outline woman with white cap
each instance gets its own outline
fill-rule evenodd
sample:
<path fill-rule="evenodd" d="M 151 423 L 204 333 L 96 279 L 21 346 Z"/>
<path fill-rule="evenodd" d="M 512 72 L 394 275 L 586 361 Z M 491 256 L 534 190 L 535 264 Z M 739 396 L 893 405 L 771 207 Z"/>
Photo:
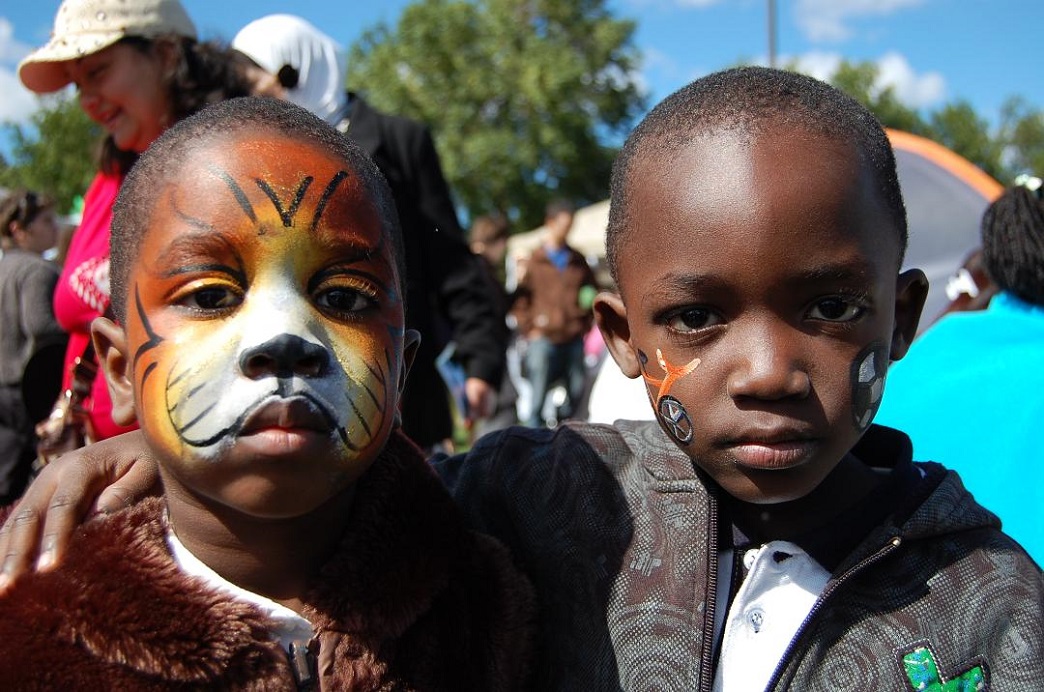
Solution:
<path fill-rule="evenodd" d="M 198 42 L 195 26 L 178 0 L 65 0 L 58 9 L 50 42 L 27 56 L 18 67 L 19 80 L 29 89 L 39 94 L 57 91 L 72 83 L 77 89 L 82 110 L 107 133 L 100 152 L 99 171 L 85 195 L 82 221 L 74 236 L 55 292 L 54 307 L 58 322 L 70 333 L 63 388 L 70 386 L 72 365 L 88 351 L 90 322 L 107 311 L 109 300 L 108 270 L 110 213 L 123 178 L 139 155 L 171 124 L 220 99 L 249 94 L 249 89 L 230 52 L 215 44 Z M 103 378 L 96 377 L 86 404 L 94 440 L 125 431 L 111 420 L 111 404 Z"/>

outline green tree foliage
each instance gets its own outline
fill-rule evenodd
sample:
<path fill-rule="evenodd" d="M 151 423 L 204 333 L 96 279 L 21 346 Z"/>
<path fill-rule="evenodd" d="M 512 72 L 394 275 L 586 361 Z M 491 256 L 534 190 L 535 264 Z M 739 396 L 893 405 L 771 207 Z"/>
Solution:
<path fill-rule="evenodd" d="M 931 129 L 929 135 L 933 139 L 975 163 L 987 173 L 1001 181 L 1010 175 L 1004 169 L 1000 160 L 1003 146 L 997 139 L 990 136 L 988 123 L 977 115 L 972 107 L 967 102 L 959 100 L 945 105 L 931 115 Z"/>
<path fill-rule="evenodd" d="M 1031 173 L 1039 176 L 1044 175 L 1044 110 L 1032 107 L 1022 97 L 1011 97 L 1002 107 L 1000 140 L 1004 147 L 1003 156 L 1009 171 L 1016 175 L 1020 173 Z"/>
<path fill-rule="evenodd" d="M 84 193 L 96 170 L 94 152 L 101 132 L 85 115 L 74 98 L 53 97 L 42 101 L 42 107 L 31 116 L 29 125 L 7 124 L 2 125 L 12 143 L 12 160 L 0 169 L 0 185 L 11 188 L 24 187 L 45 193 L 56 200 L 58 210 L 63 213 L 70 211 L 75 197 Z"/>
<path fill-rule="evenodd" d="M 903 104 L 897 97 L 892 87 L 880 88 L 876 85 L 878 74 L 878 67 L 873 63 L 852 63 L 844 60 L 829 81 L 834 85 L 868 107 L 885 126 L 928 137 L 931 129 L 917 111 Z"/>
<path fill-rule="evenodd" d="M 621 140 L 645 105 L 634 76 L 639 57 L 632 41 L 634 22 L 612 18 L 603 0 L 420 0 L 405 9 L 394 30 L 382 24 L 366 33 L 350 50 L 348 86 L 363 93 L 377 107 L 391 113 L 414 117 L 431 125 L 446 174 L 456 198 L 471 217 L 499 210 L 524 228 L 542 222 L 545 203 L 552 197 L 566 197 L 582 203 L 606 197 L 615 141 Z"/>
<path fill-rule="evenodd" d="M 921 135 L 946 146 L 978 166 L 1003 184 L 1010 184 L 1016 175 L 1023 172 L 1039 172 L 1044 170 L 1044 111 L 1031 106 L 1021 97 L 1011 97 L 1002 109 L 1000 125 L 992 133 L 988 122 L 975 112 L 970 104 L 962 100 L 950 102 L 925 116 L 900 102 L 891 88 L 877 87 L 878 69 L 874 63 L 852 63 L 844 61 L 831 78 L 831 83 L 866 105 L 885 126 Z"/>

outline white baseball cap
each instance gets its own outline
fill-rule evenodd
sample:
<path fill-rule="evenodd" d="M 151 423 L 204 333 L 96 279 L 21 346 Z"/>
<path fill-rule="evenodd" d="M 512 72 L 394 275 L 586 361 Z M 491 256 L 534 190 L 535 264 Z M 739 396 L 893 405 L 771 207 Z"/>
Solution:
<path fill-rule="evenodd" d="M 179 0 L 65 0 L 58 9 L 50 41 L 21 61 L 17 70 L 20 80 L 30 90 L 37 93 L 47 93 L 59 90 L 71 82 L 63 63 L 95 53 L 126 37 L 154 38 L 168 34 L 196 39 L 196 28 Z"/>

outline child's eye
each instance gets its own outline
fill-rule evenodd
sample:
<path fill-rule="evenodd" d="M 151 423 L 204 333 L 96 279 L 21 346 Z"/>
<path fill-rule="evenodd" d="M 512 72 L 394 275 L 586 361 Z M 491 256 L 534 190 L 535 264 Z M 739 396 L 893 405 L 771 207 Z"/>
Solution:
<path fill-rule="evenodd" d="M 374 305 L 374 300 L 370 297 L 357 290 L 349 288 L 338 287 L 326 290 L 318 294 L 316 298 L 316 303 L 320 308 L 341 313 L 355 313 Z"/>
<path fill-rule="evenodd" d="M 225 287 L 206 287 L 193 292 L 181 299 L 179 303 L 184 306 L 200 310 L 219 310 L 231 308 L 239 305 L 242 301 L 241 295 Z"/>
<path fill-rule="evenodd" d="M 720 319 L 712 311 L 702 308 L 687 308 L 682 311 L 675 314 L 667 319 L 667 326 L 672 330 L 681 333 L 686 333 L 696 331 L 719 323 Z"/>
<path fill-rule="evenodd" d="M 834 297 L 819 301 L 810 309 L 809 318 L 834 322 L 847 322 L 855 320 L 864 314 L 866 308 L 850 300 L 838 297 Z"/>

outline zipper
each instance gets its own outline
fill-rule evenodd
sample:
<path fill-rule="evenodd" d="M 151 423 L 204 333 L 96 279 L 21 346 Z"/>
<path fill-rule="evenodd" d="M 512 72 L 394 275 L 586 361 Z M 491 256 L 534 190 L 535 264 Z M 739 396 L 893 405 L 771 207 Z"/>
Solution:
<path fill-rule="evenodd" d="M 872 554 L 861 560 L 836 579 L 829 583 L 811 609 L 783 654 L 765 690 L 774 690 L 788 665 L 790 659 L 800 643 L 809 625 L 828 598 L 845 582 L 870 565 L 876 562 L 898 549 L 902 542 L 902 536 L 896 535 L 891 538 L 887 544 Z"/>
<path fill-rule="evenodd" d="M 292 641 L 289 646 L 288 660 L 297 689 L 301 692 L 311 692 L 320 688 L 318 674 L 317 656 L 319 646 L 318 637 L 313 637 L 310 641 L 298 640 Z"/>
<path fill-rule="evenodd" d="M 711 673 L 714 663 L 713 657 L 714 641 L 714 626 L 716 614 L 717 586 L 719 569 L 718 560 L 718 504 L 716 495 L 712 492 L 708 494 L 708 502 L 710 519 L 709 526 L 708 554 L 710 558 L 706 563 L 712 566 L 709 571 L 705 596 L 706 607 L 704 617 L 705 624 L 702 635 L 702 651 L 699 671 L 698 690 L 702 692 L 711 692 L 714 677 Z"/>

